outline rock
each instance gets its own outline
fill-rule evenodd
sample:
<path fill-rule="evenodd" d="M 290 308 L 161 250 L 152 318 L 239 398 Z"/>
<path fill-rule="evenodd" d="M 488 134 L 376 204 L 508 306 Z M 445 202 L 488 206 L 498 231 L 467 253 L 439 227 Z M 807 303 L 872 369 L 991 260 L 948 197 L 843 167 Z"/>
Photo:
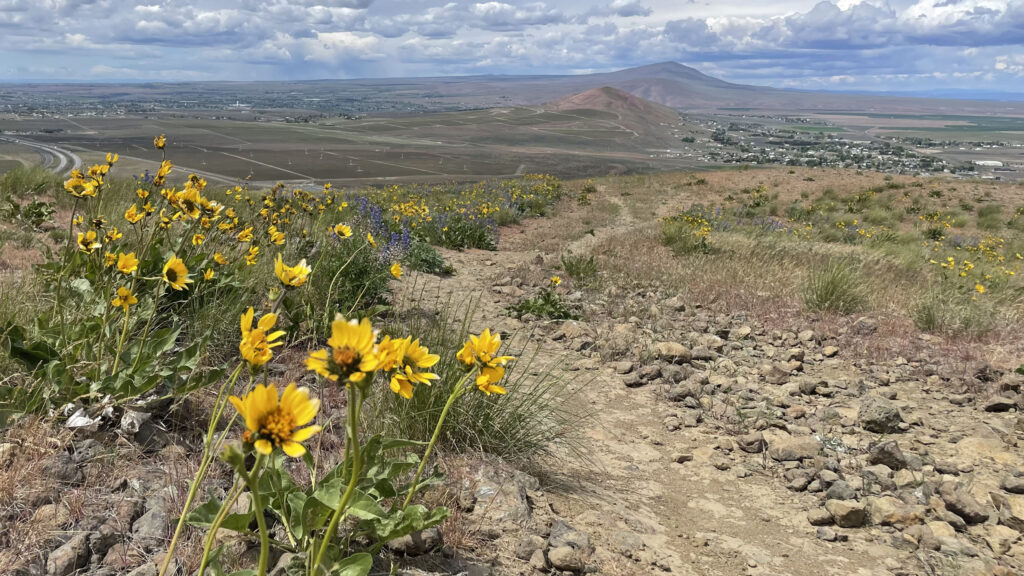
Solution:
<path fill-rule="evenodd" d="M 640 552 L 644 550 L 645 546 L 644 542 L 641 536 L 631 531 L 620 531 L 612 533 L 610 540 L 611 546 L 616 552 L 626 557 L 637 559 Z"/>
<path fill-rule="evenodd" d="M 543 550 L 535 550 L 529 560 L 529 566 L 534 570 L 538 572 L 545 572 L 549 566 L 548 560 Z"/>
<path fill-rule="evenodd" d="M 647 384 L 648 382 L 642 379 L 639 375 L 640 374 L 632 373 L 624 376 L 622 380 L 624 385 L 629 388 L 636 388 L 641 387 Z"/>
<path fill-rule="evenodd" d="M 0 468 L 5 468 L 11 465 L 14 459 L 16 452 L 16 445 L 12 443 L 0 443 Z"/>
<path fill-rule="evenodd" d="M 804 343 L 812 343 L 817 340 L 816 336 L 813 330 L 807 329 L 797 333 L 797 339 Z"/>
<path fill-rule="evenodd" d="M 870 497 L 865 500 L 868 516 L 872 524 L 883 526 L 893 526 L 900 528 L 923 523 L 926 512 L 926 507 L 918 505 L 908 505 L 896 498 L 888 496 Z"/>
<path fill-rule="evenodd" d="M 851 328 L 852 332 L 857 335 L 866 336 L 874 334 L 878 330 L 879 324 L 877 320 L 869 317 L 861 317 L 854 322 Z"/>
<path fill-rule="evenodd" d="M 1020 533 L 1004 525 L 995 525 L 993 526 L 985 526 L 984 539 L 989 546 L 996 555 L 1003 555 L 1007 553 L 1015 542 L 1020 539 Z"/>
<path fill-rule="evenodd" d="M 761 432 L 754 432 L 748 434 L 742 435 L 735 438 L 737 444 L 740 450 L 747 453 L 756 454 L 763 452 L 765 444 L 763 436 Z"/>
<path fill-rule="evenodd" d="M 863 526 L 867 518 L 866 510 L 864 504 L 859 502 L 844 500 L 827 500 L 825 504 L 825 508 L 831 515 L 836 525 L 846 528 L 854 528 Z"/>
<path fill-rule="evenodd" d="M 633 362 L 629 361 L 620 361 L 618 362 L 612 362 L 610 365 L 614 371 L 618 374 L 622 375 L 627 374 L 633 371 L 634 367 Z"/>
<path fill-rule="evenodd" d="M 809 523 L 813 526 L 825 526 L 833 523 L 832 515 L 826 508 L 816 508 L 807 512 L 807 518 Z"/>
<path fill-rule="evenodd" d="M 273 568 L 269 573 L 269 576 L 289 576 L 289 568 L 301 571 L 304 567 L 301 556 L 294 553 L 283 553 Z"/>
<path fill-rule="evenodd" d="M 641 368 L 638 374 L 639 378 L 649 382 L 657 379 L 661 377 L 661 368 L 657 365 L 648 365 Z"/>
<path fill-rule="evenodd" d="M 1001 488 L 1006 491 L 1013 494 L 1024 494 L 1024 477 L 1007 476 L 1001 483 Z"/>
<path fill-rule="evenodd" d="M 463 482 L 464 489 L 473 489 L 472 495 L 475 505 L 469 519 L 470 523 L 489 528 L 500 527 L 506 523 L 522 526 L 530 519 L 531 510 L 526 491 L 540 488 L 537 479 L 513 468 L 496 459 L 484 458 L 470 464 L 467 477 Z"/>
<path fill-rule="evenodd" d="M 846 481 L 840 480 L 833 483 L 826 492 L 826 499 L 833 500 L 852 500 L 856 498 L 856 491 Z"/>
<path fill-rule="evenodd" d="M 1004 396 L 997 396 L 987 399 L 981 408 L 987 412 L 1006 412 L 1016 407 L 1016 399 Z"/>
<path fill-rule="evenodd" d="M 685 453 L 679 453 L 672 457 L 675 462 L 680 464 L 692 461 L 694 457 L 692 453 L 687 452 Z"/>
<path fill-rule="evenodd" d="M 676 364 L 681 364 L 690 363 L 692 356 L 690 350 L 681 344 L 674 342 L 663 341 L 656 344 L 655 349 L 660 360 Z"/>
<path fill-rule="evenodd" d="M 751 327 L 745 325 L 740 327 L 730 330 L 728 336 L 729 340 L 737 341 L 742 340 L 748 337 L 752 332 Z"/>
<path fill-rule="evenodd" d="M 825 526 L 819 526 L 816 531 L 816 537 L 824 541 L 831 542 L 835 542 L 838 537 L 837 533 L 832 529 Z"/>
<path fill-rule="evenodd" d="M 893 479 L 896 485 L 897 489 L 911 489 L 916 487 L 921 484 L 921 479 L 908 469 L 901 469 L 896 472 Z"/>
<path fill-rule="evenodd" d="M 821 442 L 812 436 L 791 436 L 783 432 L 773 431 L 765 431 L 763 436 L 768 449 L 768 456 L 777 461 L 784 462 L 797 461 L 816 457 L 821 451 Z"/>
<path fill-rule="evenodd" d="M 790 377 L 790 372 L 782 366 L 778 364 L 773 364 L 765 375 L 765 379 L 769 384 L 778 385 L 782 385 L 788 382 Z"/>
<path fill-rule="evenodd" d="M 132 526 L 132 531 L 135 543 L 147 550 L 152 550 L 156 549 L 164 544 L 167 537 L 167 532 L 170 522 L 168 517 L 160 507 L 154 507 L 137 519 Z"/>
<path fill-rule="evenodd" d="M 839 349 L 835 346 L 825 346 L 822 350 L 822 354 L 827 358 L 831 358 L 836 356 L 839 352 Z"/>
<path fill-rule="evenodd" d="M 881 491 L 890 491 L 896 488 L 895 482 L 892 479 L 892 470 L 887 466 L 883 464 L 878 464 L 865 467 L 861 470 L 861 476 L 865 491 L 870 491 L 870 489 L 876 488 Z"/>
<path fill-rule="evenodd" d="M 84 482 L 85 478 L 83 472 L 77 465 L 71 455 L 63 451 L 55 454 L 47 458 L 42 465 L 41 475 L 64 485 L 78 485 Z"/>
<path fill-rule="evenodd" d="M 903 420 L 897 407 L 888 401 L 876 396 L 867 398 L 862 402 L 857 419 L 859 424 L 865 430 L 882 434 L 889 434 L 899 432 Z"/>
<path fill-rule="evenodd" d="M 46 523 L 47 525 L 59 528 L 65 527 L 71 523 L 71 514 L 65 505 L 50 503 L 43 505 L 36 509 L 32 516 L 32 522 L 38 524 Z"/>
<path fill-rule="evenodd" d="M 526 534 L 521 537 L 516 547 L 515 552 L 516 557 L 522 560 L 529 560 L 537 550 L 543 550 L 547 545 L 547 540 L 535 534 Z"/>
<path fill-rule="evenodd" d="M 582 552 L 574 548 L 567 546 L 559 546 L 549 550 L 547 554 L 548 561 L 556 569 L 580 573 L 585 568 L 585 564 Z"/>
<path fill-rule="evenodd" d="M 990 515 L 989 511 L 965 490 L 957 488 L 955 484 L 951 482 L 946 482 L 939 486 L 939 495 L 945 504 L 948 510 L 960 517 L 968 524 L 978 524 L 986 521 Z"/>
<path fill-rule="evenodd" d="M 869 448 L 868 460 L 869 464 L 883 464 L 894 470 L 900 470 L 906 467 L 906 459 L 896 440 L 888 440 L 888 441 L 873 443 Z"/>
<path fill-rule="evenodd" d="M 995 494 L 989 494 L 998 511 L 999 523 L 1019 532 L 1024 532 L 1024 496 Z"/>
<path fill-rule="evenodd" d="M 416 556 L 421 555 L 433 550 L 440 548 L 443 543 L 443 538 L 441 533 L 437 526 L 393 539 L 387 542 L 387 547 L 391 550 L 397 553 L 409 556 Z"/>
<path fill-rule="evenodd" d="M 955 538 L 956 532 L 952 525 L 943 521 L 931 521 L 926 524 L 936 538 Z"/>
<path fill-rule="evenodd" d="M 585 532 L 576 529 L 562 520 L 555 520 L 551 526 L 548 542 L 551 548 L 567 546 L 582 550 L 587 550 L 590 546 L 589 536 Z"/>
<path fill-rule="evenodd" d="M 47 574 L 51 576 L 66 576 L 86 566 L 90 557 L 90 551 L 88 545 L 88 533 L 77 533 L 69 541 L 50 553 L 46 563 Z"/>

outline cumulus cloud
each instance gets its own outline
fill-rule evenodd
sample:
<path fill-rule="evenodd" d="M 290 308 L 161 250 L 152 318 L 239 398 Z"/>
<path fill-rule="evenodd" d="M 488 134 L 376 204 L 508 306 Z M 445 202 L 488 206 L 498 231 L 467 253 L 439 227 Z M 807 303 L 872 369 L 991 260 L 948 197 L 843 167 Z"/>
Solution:
<path fill-rule="evenodd" d="M 899 82 L 991 82 L 1024 90 L 1020 39 L 1024 37 L 1024 0 L 771 0 L 755 4 L 733 0 L 694 3 L 675 0 L 605 0 L 582 7 L 575 0 L 155 0 L 0 0 L 0 81 L 61 76 L 106 75 L 103 79 L 144 78 L 151 73 L 169 79 L 223 78 L 264 79 L 366 75 L 426 75 L 480 73 L 562 73 L 575 70 L 610 70 L 668 60 L 680 61 L 733 81 L 799 86 L 866 86 Z"/>

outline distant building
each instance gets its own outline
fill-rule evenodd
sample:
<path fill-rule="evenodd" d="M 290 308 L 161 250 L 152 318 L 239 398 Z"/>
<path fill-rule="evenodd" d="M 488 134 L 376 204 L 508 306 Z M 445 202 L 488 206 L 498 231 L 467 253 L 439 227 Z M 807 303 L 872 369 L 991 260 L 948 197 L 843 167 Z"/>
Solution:
<path fill-rule="evenodd" d="M 1002 167 L 1003 165 L 1002 161 L 990 160 L 978 160 L 973 162 L 975 165 L 985 167 Z"/>

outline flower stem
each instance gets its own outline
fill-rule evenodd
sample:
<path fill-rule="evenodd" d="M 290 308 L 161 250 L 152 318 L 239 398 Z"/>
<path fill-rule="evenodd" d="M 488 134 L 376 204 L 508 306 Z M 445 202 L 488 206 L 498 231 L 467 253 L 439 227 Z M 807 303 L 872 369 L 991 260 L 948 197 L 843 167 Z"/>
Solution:
<path fill-rule="evenodd" d="M 350 385 L 348 391 L 348 420 L 347 424 L 349 437 L 348 442 L 352 449 L 351 457 L 352 463 L 349 483 L 342 497 L 338 507 L 333 514 L 313 564 L 314 576 L 322 563 L 328 547 L 335 534 L 339 523 L 356 488 L 361 470 L 360 449 L 358 438 L 358 421 L 361 404 L 361 395 L 359 390 L 355 385 Z"/>
<path fill-rule="evenodd" d="M 199 568 L 197 574 L 204 575 L 208 563 L 211 550 L 216 539 L 216 535 L 221 525 L 227 517 L 229 511 L 240 496 L 246 484 L 237 481 L 227 495 L 217 515 L 211 525 L 206 538 Z"/>
<path fill-rule="evenodd" d="M 124 324 L 118 342 L 111 374 L 112 375 L 116 374 L 120 359 L 121 354 L 126 336 L 129 326 L 129 319 L 130 317 L 128 308 L 125 308 L 124 313 Z"/>
<path fill-rule="evenodd" d="M 185 521 L 200 486 L 213 459 L 214 447 L 220 444 L 220 442 L 214 443 L 213 438 L 216 427 L 227 401 L 226 391 L 230 391 L 237 379 L 245 362 L 241 362 L 222 387 L 217 398 L 209 423 L 199 470 L 194 477 L 185 501 L 181 515 L 175 529 L 162 566 L 157 576 L 164 576 L 168 569 L 179 538 L 184 527 Z"/>
<path fill-rule="evenodd" d="M 463 394 L 466 389 L 464 385 L 474 373 L 472 371 L 465 374 L 457 383 L 454 387 L 443 409 L 435 428 L 430 441 L 419 465 L 410 487 L 409 492 L 401 508 L 404 511 L 409 504 L 417 488 L 422 473 L 429 458 L 431 452 L 438 439 L 445 420 L 448 413 L 455 400 Z"/>
<path fill-rule="evenodd" d="M 269 535 L 264 514 L 261 496 L 259 492 L 258 472 L 264 462 L 265 456 L 260 454 L 257 458 L 252 470 L 245 478 L 247 482 L 253 501 L 253 508 L 256 512 L 256 519 L 260 536 L 260 553 L 257 576 L 266 576 L 269 560 Z"/>
<path fill-rule="evenodd" d="M 130 372 L 134 373 L 137 368 L 142 357 L 143 347 L 149 334 L 152 323 L 156 315 L 159 304 L 159 301 L 163 293 L 163 286 L 162 285 L 158 285 L 153 304 L 153 309 L 144 328 L 143 333 L 140 339 L 139 348 L 134 362 Z"/>

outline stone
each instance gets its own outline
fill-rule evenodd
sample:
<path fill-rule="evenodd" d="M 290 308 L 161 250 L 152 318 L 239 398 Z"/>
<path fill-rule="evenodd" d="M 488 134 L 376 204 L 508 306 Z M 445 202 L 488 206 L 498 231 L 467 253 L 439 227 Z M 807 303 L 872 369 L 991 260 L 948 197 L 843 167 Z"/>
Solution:
<path fill-rule="evenodd" d="M 821 452 L 821 442 L 812 436 L 791 436 L 785 433 L 776 431 L 767 431 L 762 434 L 768 449 L 768 456 L 777 461 L 784 462 L 797 461 L 816 457 Z"/>
<path fill-rule="evenodd" d="M 874 334 L 878 330 L 879 324 L 877 320 L 869 317 L 861 317 L 854 322 L 851 328 L 852 332 L 857 335 L 866 336 Z"/>
<path fill-rule="evenodd" d="M 14 460 L 16 452 L 16 445 L 12 443 L 0 443 L 0 468 L 5 468 L 11 465 Z"/>
<path fill-rule="evenodd" d="M 1016 400 L 1017 399 L 1005 396 L 997 396 L 987 399 L 982 406 L 982 409 L 987 412 L 1006 412 L 1016 407 Z"/>
<path fill-rule="evenodd" d="M 502 462 L 487 457 L 468 465 L 469 470 L 463 485 L 466 490 L 472 490 L 472 499 L 476 503 L 468 520 L 470 524 L 491 528 L 508 524 L 523 526 L 530 519 L 531 509 L 526 492 L 540 488 L 536 478 L 510 467 Z"/>
<path fill-rule="evenodd" d="M 733 329 L 729 331 L 728 338 L 734 341 L 742 340 L 748 337 L 752 332 L 751 327 L 745 325 Z"/>
<path fill-rule="evenodd" d="M 641 368 L 638 374 L 639 378 L 645 381 L 652 381 L 660 378 L 662 374 L 659 365 L 648 365 Z"/>
<path fill-rule="evenodd" d="M 1001 483 L 1001 488 L 1006 491 L 1013 494 L 1024 494 L 1024 477 L 1007 476 Z"/>
<path fill-rule="evenodd" d="M 1003 525 L 995 525 L 993 526 L 985 526 L 985 530 L 983 538 L 995 554 L 999 555 L 1003 555 L 1007 553 L 1015 542 L 1020 539 L 1021 534 L 1015 530 Z"/>
<path fill-rule="evenodd" d="M 994 504 L 998 510 L 999 523 L 1019 532 L 1024 532 L 1024 496 L 1014 495 L 990 494 Z"/>
<path fill-rule="evenodd" d="M 887 441 L 873 443 L 869 448 L 868 463 L 873 465 L 878 464 L 883 464 L 893 470 L 900 470 L 906 467 L 907 462 L 905 457 L 896 440 L 889 440 Z"/>
<path fill-rule="evenodd" d="M 154 507 L 137 519 L 132 526 L 133 541 L 147 550 L 153 550 L 164 544 L 167 537 L 167 533 L 170 521 L 166 513 L 160 507 Z"/>
<path fill-rule="evenodd" d="M 856 528 L 864 525 L 867 519 L 867 514 L 864 504 L 856 501 L 840 500 L 827 500 L 825 504 L 825 508 L 831 515 L 836 525 L 846 528 Z"/>
<path fill-rule="evenodd" d="M 989 518 L 990 514 L 987 509 L 965 490 L 957 488 L 955 484 L 951 482 L 947 482 L 939 485 L 939 495 L 949 511 L 952 512 L 961 518 L 968 524 L 978 524 L 984 522 Z"/>
<path fill-rule="evenodd" d="M 735 438 L 738 448 L 742 451 L 747 453 L 756 454 L 763 452 L 765 444 L 763 436 L 761 432 L 753 432 L 751 433 L 742 435 Z"/>
<path fill-rule="evenodd" d="M 826 508 L 816 508 L 807 512 L 807 518 L 809 523 L 813 526 L 826 526 L 833 523 L 833 519 L 831 514 Z"/>
<path fill-rule="evenodd" d="M 590 546 L 590 541 L 587 533 L 576 529 L 564 521 L 559 519 L 552 523 L 548 540 L 549 546 L 553 548 L 567 546 L 582 550 L 587 550 Z"/>
<path fill-rule="evenodd" d="M 896 485 L 897 489 L 913 489 L 922 483 L 922 479 L 909 469 L 901 469 L 896 472 L 893 479 Z"/>
<path fill-rule="evenodd" d="M 633 362 L 629 361 L 620 361 L 616 362 L 612 362 L 610 365 L 615 372 L 620 375 L 628 374 L 634 370 L 634 366 Z"/>
<path fill-rule="evenodd" d="M 656 344 L 655 349 L 659 359 L 670 363 L 679 364 L 690 363 L 692 356 L 690 350 L 681 344 L 674 342 L 663 341 Z"/>
<path fill-rule="evenodd" d="M 51 576 L 66 576 L 86 566 L 90 557 L 90 552 L 87 533 L 77 533 L 69 541 L 50 553 L 46 563 L 47 574 Z"/>
<path fill-rule="evenodd" d="M 826 358 L 830 358 L 834 357 L 839 353 L 839 349 L 835 346 L 826 346 L 822 349 L 822 353 Z"/>
<path fill-rule="evenodd" d="M 878 464 L 865 467 L 861 470 L 861 477 L 865 490 L 876 489 L 884 492 L 894 490 L 896 486 L 892 478 L 892 470 L 887 466 L 883 464 Z"/>
<path fill-rule="evenodd" d="M 560 570 L 579 573 L 584 570 L 585 564 L 582 552 L 569 546 L 558 546 L 550 549 L 547 554 L 548 560 L 553 567 Z"/>
<path fill-rule="evenodd" d="M 692 461 L 694 457 L 692 453 L 687 452 L 683 453 L 679 453 L 673 456 L 673 461 L 680 464 Z"/>
<path fill-rule="evenodd" d="M 903 420 L 897 407 L 887 400 L 875 396 L 866 398 L 862 403 L 857 416 L 858 423 L 865 430 L 882 434 L 889 434 L 899 432 Z"/>
<path fill-rule="evenodd" d="M 36 509 L 32 516 L 32 523 L 39 524 L 45 523 L 51 526 L 62 528 L 71 523 L 71 515 L 67 507 L 61 504 L 50 503 L 43 505 Z"/>
<path fill-rule="evenodd" d="M 526 534 L 521 537 L 515 549 L 515 553 L 516 557 L 522 560 L 530 560 L 535 551 L 544 549 L 547 545 L 546 539 L 534 534 Z"/>
<path fill-rule="evenodd" d="M 409 556 L 417 556 L 439 548 L 443 545 L 443 539 L 442 534 L 436 525 L 426 529 L 393 539 L 387 542 L 387 547 L 391 550 L 397 553 Z"/>
<path fill-rule="evenodd" d="M 856 491 L 846 481 L 840 480 L 833 483 L 826 492 L 826 499 L 835 500 L 852 500 L 856 498 Z"/>
<path fill-rule="evenodd" d="M 865 500 L 869 521 L 874 525 L 887 526 L 893 526 L 900 528 L 924 523 L 926 508 L 920 505 L 909 505 L 898 499 L 890 496 L 882 496 L 880 497 L 870 497 Z"/>
<path fill-rule="evenodd" d="M 47 458 L 43 463 L 41 472 L 42 476 L 64 485 L 78 485 L 84 482 L 85 479 L 84 474 L 78 466 L 71 455 L 63 451 L 55 454 Z"/>
<path fill-rule="evenodd" d="M 611 534 L 610 542 L 612 549 L 624 556 L 636 559 L 638 555 L 645 547 L 644 541 L 640 535 L 630 531 L 618 531 Z"/>
<path fill-rule="evenodd" d="M 532 554 L 529 560 L 529 566 L 537 572 L 545 572 L 549 566 L 548 560 L 543 550 L 535 550 Z"/>
<path fill-rule="evenodd" d="M 819 526 L 816 531 L 816 537 L 824 541 L 830 542 L 834 542 L 838 539 L 838 534 L 832 529 L 825 526 Z"/>
<path fill-rule="evenodd" d="M 777 364 L 773 364 L 765 375 L 766 380 L 769 384 L 778 385 L 786 384 L 789 380 L 790 376 L 790 372 L 781 365 Z"/>

